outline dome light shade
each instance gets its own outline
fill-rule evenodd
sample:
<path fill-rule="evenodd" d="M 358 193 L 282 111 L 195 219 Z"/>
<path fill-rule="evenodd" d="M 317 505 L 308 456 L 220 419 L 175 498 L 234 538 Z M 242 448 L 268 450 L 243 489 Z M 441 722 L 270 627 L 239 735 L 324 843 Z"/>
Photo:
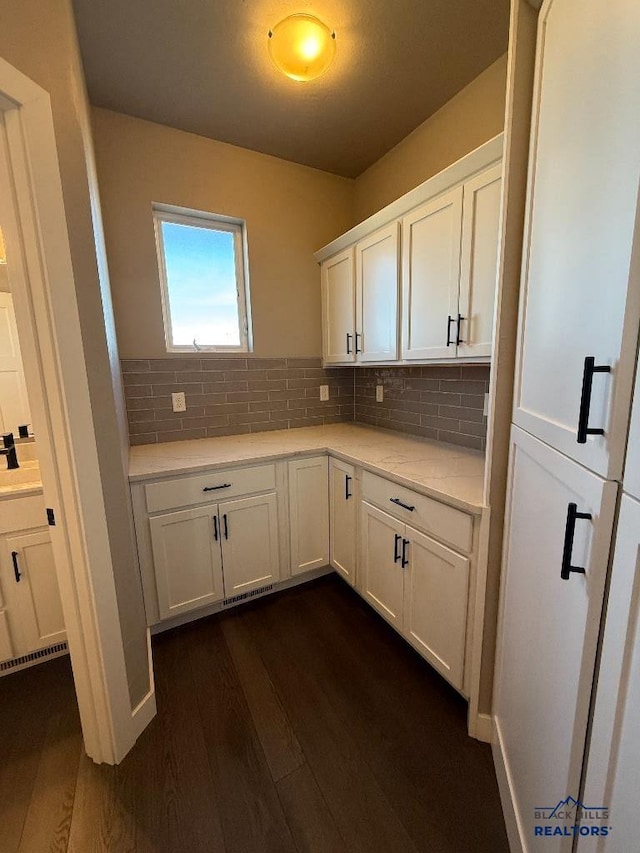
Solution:
<path fill-rule="evenodd" d="M 301 13 L 288 16 L 278 23 L 269 33 L 269 53 L 276 67 L 291 79 L 303 82 L 313 80 L 325 72 L 334 58 L 336 49 L 335 34 L 322 21 L 311 15 Z"/>

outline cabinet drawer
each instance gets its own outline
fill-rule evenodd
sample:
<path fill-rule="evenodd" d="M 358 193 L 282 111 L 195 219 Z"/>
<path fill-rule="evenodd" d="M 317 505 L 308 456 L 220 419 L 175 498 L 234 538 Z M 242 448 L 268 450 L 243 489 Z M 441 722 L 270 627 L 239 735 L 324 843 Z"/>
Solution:
<path fill-rule="evenodd" d="M 214 502 L 246 494 L 276 490 L 275 465 L 266 465 L 214 471 L 207 473 L 168 479 L 162 482 L 152 483 L 145 486 L 147 510 L 152 513 L 174 508 Z"/>
<path fill-rule="evenodd" d="M 472 516 L 364 470 L 362 481 L 362 497 L 366 500 L 378 505 L 387 512 L 463 552 L 470 553 L 472 545 L 473 520 Z M 412 511 L 405 507 L 413 507 Z"/>

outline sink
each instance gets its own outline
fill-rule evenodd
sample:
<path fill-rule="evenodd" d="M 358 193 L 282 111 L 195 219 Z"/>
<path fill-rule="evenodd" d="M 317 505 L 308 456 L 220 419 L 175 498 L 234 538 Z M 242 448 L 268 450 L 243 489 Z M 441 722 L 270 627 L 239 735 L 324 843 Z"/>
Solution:
<path fill-rule="evenodd" d="M 13 470 L 8 470 L 4 468 L 0 468 L 0 486 L 3 490 L 15 487 L 24 488 L 27 484 L 37 486 L 41 484 L 41 479 L 39 463 L 35 461 L 25 463 L 18 468 Z"/>

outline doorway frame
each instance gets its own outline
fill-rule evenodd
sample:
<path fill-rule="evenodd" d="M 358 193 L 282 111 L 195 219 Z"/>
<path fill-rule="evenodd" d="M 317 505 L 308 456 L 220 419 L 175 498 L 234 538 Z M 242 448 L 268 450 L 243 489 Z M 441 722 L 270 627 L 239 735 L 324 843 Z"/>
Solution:
<path fill-rule="evenodd" d="M 46 91 L 0 57 L 0 113 L 4 122 L 0 139 L 5 157 L 0 157 L 0 179 L 10 192 L 0 200 L 7 250 L 11 262 L 11 287 L 33 419 L 37 433 L 45 504 L 54 509 L 56 524 L 50 529 L 86 753 L 97 763 L 119 763 L 156 713 L 149 633 L 147 628 L 151 690 L 135 708 L 131 707 L 117 600 L 83 346 L 50 97 Z"/>

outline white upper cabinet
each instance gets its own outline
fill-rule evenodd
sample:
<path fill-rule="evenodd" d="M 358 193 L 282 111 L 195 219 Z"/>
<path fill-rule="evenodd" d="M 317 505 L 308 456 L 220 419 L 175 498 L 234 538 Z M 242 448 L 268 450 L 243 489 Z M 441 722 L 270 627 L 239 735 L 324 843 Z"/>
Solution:
<path fill-rule="evenodd" d="M 540 22 L 534 101 L 527 225 L 524 244 L 519 354 L 514 405 L 515 423 L 602 476 L 617 479 L 621 476 L 638 322 L 638 278 L 630 288 L 630 268 L 636 220 L 640 166 L 640 17 L 633 2 L 602 3 L 595 0 L 554 0 L 545 4 Z"/>
<path fill-rule="evenodd" d="M 403 270 L 402 274 L 403 310 L 403 338 L 402 357 L 408 360 L 423 360 L 455 357 L 459 283 L 463 188 L 459 187 L 410 213 L 403 221 Z"/>
<path fill-rule="evenodd" d="M 322 266 L 323 332 L 323 343 L 324 359 L 326 363 L 342 363 L 355 361 L 356 356 L 355 337 L 355 277 L 353 248 L 349 248 L 326 261 Z"/>
<path fill-rule="evenodd" d="M 480 174 L 464 185 L 460 269 L 458 340 L 457 355 L 461 357 L 491 356 L 492 350 L 501 206 L 502 166 L 498 165 Z"/>
<path fill-rule="evenodd" d="M 371 362 L 396 361 L 398 357 L 399 252 L 399 224 L 395 222 L 376 232 L 356 245 L 356 352 L 358 361 Z"/>

